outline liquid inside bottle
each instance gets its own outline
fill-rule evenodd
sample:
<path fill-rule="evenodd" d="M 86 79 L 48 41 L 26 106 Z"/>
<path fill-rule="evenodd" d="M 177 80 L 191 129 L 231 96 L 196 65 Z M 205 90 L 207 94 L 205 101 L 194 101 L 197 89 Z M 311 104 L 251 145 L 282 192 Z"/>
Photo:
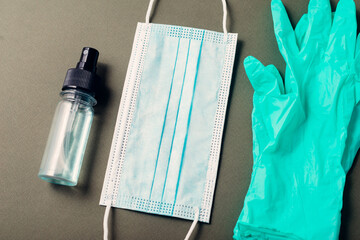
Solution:
<path fill-rule="evenodd" d="M 96 103 L 96 100 L 90 95 L 78 90 L 70 89 L 61 92 L 62 100 L 58 104 L 50 132 L 39 173 L 39 177 L 44 180 L 53 183 L 71 186 L 75 186 L 77 183 L 88 138 L 93 118 L 93 107 Z"/>

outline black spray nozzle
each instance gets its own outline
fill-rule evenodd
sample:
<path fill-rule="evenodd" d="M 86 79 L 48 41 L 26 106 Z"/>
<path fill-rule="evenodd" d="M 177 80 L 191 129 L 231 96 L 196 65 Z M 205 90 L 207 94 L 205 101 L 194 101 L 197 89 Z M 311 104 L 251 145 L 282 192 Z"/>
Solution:
<path fill-rule="evenodd" d="M 76 68 L 86 70 L 95 73 L 96 71 L 96 67 L 99 54 L 99 53 L 96 49 L 88 47 L 84 47 L 79 61 L 77 64 Z"/>
<path fill-rule="evenodd" d="M 81 54 L 80 61 L 77 63 L 76 68 L 72 68 L 68 70 L 63 86 L 62 90 L 71 89 L 78 89 L 89 93 L 94 96 L 95 95 L 97 82 L 101 79 L 96 74 L 97 67 L 96 69 L 97 61 L 99 56 L 99 52 L 96 49 L 88 47 L 84 47 Z"/>

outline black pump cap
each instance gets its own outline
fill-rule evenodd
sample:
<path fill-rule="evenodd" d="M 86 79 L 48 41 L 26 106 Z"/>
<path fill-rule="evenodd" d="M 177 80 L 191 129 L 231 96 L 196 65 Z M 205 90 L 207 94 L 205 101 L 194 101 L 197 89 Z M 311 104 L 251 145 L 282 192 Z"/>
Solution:
<path fill-rule="evenodd" d="M 80 60 L 77 64 L 76 68 L 72 68 L 68 70 L 65 78 L 62 90 L 71 89 L 77 89 L 82 90 L 87 92 L 93 96 L 95 95 L 96 87 L 97 83 L 100 79 L 96 73 L 97 68 L 96 67 L 99 53 L 96 49 L 88 47 L 84 47 L 81 55 Z"/>

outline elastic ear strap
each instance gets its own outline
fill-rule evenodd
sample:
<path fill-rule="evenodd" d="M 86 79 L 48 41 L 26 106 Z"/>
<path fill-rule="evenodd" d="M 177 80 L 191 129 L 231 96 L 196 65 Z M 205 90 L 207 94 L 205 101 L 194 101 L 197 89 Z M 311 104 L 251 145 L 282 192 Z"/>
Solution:
<path fill-rule="evenodd" d="M 222 0 L 223 10 L 223 31 L 226 36 L 228 32 L 227 31 L 226 22 L 227 24 L 227 11 L 226 0 Z"/>
<path fill-rule="evenodd" d="M 194 210 L 194 216 L 195 214 L 193 222 L 184 240 L 189 240 L 190 237 L 198 222 L 199 216 L 199 208 L 195 207 Z"/>
<path fill-rule="evenodd" d="M 227 11 L 226 0 L 222 0 L 223 10 L 223 31 L 226 36 L 228 32 L 227 31 L 226 23 L 227 21 Z M 154 0 L 150 0 L 146 15 L 146 21 L 145 21 L 148 25 L 150 22 L 150 17 L 154 2 Z"/>
<path fill-rule="evenodd" d="M 107 204 L 104 216 L 103 223 L 103 240 L 108 240 L 108 227 L 109 215 L 111 207 L 111 201 L 110 199 L 107 203 Z"/>
<path fill-rule="evenodd" d="M 154 0 L 150 0 L 146 15 L 146 22 L 148 25 L 150 21 L 150 17 L 154 2 Z"/>

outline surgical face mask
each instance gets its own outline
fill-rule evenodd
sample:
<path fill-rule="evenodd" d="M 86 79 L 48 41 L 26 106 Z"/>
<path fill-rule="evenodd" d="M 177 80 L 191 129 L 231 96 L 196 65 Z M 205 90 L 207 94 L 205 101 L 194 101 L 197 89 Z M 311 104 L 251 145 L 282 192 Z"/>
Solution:
<path fill-rule="evenodd" d="M 102 192 L 100 204 L 113 207 L 122 208 L 192 220 L 197 219 L 202 222 L 209 222 L 218 166 L 221 142 L 237 39 L 237 34 L 227 33 L 225 25 L 226 19 L 226 11 L 225 0 L 223 0 L 224 14 L 224 33 L 192 28 L 148 23 L 153 1 L 150 2 L 146 23 L 138 23 L 125 82 Z M 108 224 L 105 215 L 104 224 Z"/>

